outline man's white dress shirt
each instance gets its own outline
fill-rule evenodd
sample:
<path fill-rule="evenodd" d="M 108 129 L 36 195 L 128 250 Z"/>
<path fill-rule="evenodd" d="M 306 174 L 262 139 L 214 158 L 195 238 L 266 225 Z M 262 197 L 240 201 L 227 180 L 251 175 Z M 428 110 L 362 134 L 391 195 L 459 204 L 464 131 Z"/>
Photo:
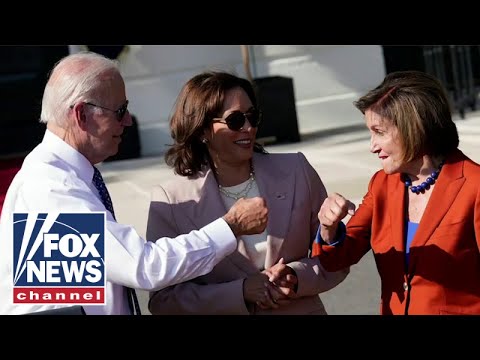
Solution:
<path fill-rule="evenodd" d="M 202 228 L 166 241 L 148 242 L 141 238 L 131 226 L 119 224 L 105 208 L 98 193 L 92 182 L 94 170 L 89 161 L 80 153 L 51 132 L 47 130 L 42 142 L 25 158 L 23 165 L 11 184 L 6 196 L 0 220 L 0 314 L 20 314 L 56 308 L 66 305 L 13 304 L 13 212 L 89 212 L 106 211 L 105 258 L 105 265 L 107 277 L 106 290 L 106 305 L 89 305 L 84 307 L 87 314 L 130 314 L 125 286 L 138 289 L 156 290 L 209 273 L 217 263 L 236 249 L 237 241 L 228 224 L 221 218 Z"/>

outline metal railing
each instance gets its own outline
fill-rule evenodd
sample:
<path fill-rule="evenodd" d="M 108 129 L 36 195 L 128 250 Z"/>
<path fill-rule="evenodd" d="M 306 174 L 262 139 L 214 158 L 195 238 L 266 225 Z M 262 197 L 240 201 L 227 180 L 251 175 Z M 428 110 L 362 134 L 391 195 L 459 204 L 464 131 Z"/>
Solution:
<path fill-rule="evenodd" d="M 443 83 L 449 94 L 453 110 L 458 112 L 463 120 L 465 113 L 470 110 L 475 112 L 477 105 L 479 92 L 479 88 L 475 77 L 474 66 L 479 66 L 478 61 L 474 61 L 474 50 L 480 55 L 480 46 L 449 45 L 447 46 L 423 46 L 423 54 L 425 62 L 425 71 L 435 76 Z"/>

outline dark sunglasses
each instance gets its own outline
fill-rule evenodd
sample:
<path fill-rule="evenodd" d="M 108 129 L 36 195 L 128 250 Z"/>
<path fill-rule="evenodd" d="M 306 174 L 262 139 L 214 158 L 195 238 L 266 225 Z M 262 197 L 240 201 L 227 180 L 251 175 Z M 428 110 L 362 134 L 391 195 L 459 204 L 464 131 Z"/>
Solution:
<path fill-rule="evenodd" d="M 221 118 L 214 118 L 212 122 L 218 122 L 226 124 L 230 130 L 237 131 L 241 130 L 245 123 L 246 118 L 252 127 L 257 127 L 261 121 L 261 112 L 255 109 L 251 109 L 245 113 L 238 111 L 234 111 L 228 115 L 225 119 Z"/>
<path fill-rule="evenodd" d="M 125 115 L 128 110 L 128 106 L 129 102 L 127 99 L 126 101 L 119 109 L 115 110 L 110 109 L 106 107 L 101 106 L 90 102 L 84 102 L 84 104 L 95 107 L 110 111 L 116 114 L 117 119 L 120 123 L 122 121 Z M 69 107 L 73 109 L 73 105 Z"/>

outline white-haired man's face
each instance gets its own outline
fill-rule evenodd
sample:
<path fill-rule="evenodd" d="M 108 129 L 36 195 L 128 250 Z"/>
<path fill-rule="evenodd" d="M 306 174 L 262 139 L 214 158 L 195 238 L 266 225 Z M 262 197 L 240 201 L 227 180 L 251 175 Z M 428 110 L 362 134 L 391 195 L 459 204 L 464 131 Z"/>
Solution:
<path fill-rule="evenodd" d="M 84 155 L 93 163 L 97 163 L 103 161 L 107 158 L 114 155 L 118 152 L 122 134 L 126 126 L 132 126 L 132 119 L 128 109 L 128 102 L 125 91 L 125 85 L 122 78 L 119 74 L 105 82 L 105 87 L 101 92 L 102 94 L 88 102 L 83 102 L 85 118 L 85 123 L 83 127 L 85 143 L 83 149 Z"/>

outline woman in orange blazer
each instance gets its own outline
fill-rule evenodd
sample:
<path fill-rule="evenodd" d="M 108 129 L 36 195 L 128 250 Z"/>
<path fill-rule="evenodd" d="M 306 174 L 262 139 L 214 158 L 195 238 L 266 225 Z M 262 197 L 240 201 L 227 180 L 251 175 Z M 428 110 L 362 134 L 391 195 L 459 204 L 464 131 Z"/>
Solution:
<path fill-rule="evenodd" d="M 382 314 L 480 314 L 480 167 L 458 150 L 459 141 L 456 126 L 451 117 L 451 111 L 446 93 L 437 79 L 422 72 L 407 71 L 388 74 L 381 84 L 359 99 L 354 105 L 363 113 L 371 135 L 370 151 L 378 156 L 384 168 L 373 175 L 368 187 L 368 191 L 356 212 L 353 204 L 338 194 L 331 194 L 324 202 L 319 213 L 320 231 L 312 253 L 327 270 L 333 271 L 356 263 L 372 248 L 381 280 L 381 301 L 380 310 Z M 345 227 L 341 221 L 348 213 L 353 214 Z"/>
<path fill-rule="evenodd" d="M 185 233 L 202 226 L 230 207 L 238 198 L 260 196 L 265 199 L 268 209 L 267 229 L 260 235 L 243 236 L 239 239 L 237 251 L 222 261 L 208 274 L 195 279 L 151 294 L 149 310 L 155 314 L 326 314 L 319 294 L 339 284 L 348 273 L 348 269 L 330 273 L 323 270 L 318 260 L 309 257 L 309 250 L 318 230 L 318 211 L 327 194 L 319 176 L 302 153 L 282 154 L 268 154 L 255 140 L 260 117 L 252 84 L 247 80 L 225 72 L 207 72 L 195 76 L 186 83 L 179 96 L 170 123 L 174 144 L 166 154 L 166 161 L 175 171 L 173 178 L 154 188 L 150 205 L 147 228 L 147 239 L 158 239 L 157 233 L 163 236 Z"/>

